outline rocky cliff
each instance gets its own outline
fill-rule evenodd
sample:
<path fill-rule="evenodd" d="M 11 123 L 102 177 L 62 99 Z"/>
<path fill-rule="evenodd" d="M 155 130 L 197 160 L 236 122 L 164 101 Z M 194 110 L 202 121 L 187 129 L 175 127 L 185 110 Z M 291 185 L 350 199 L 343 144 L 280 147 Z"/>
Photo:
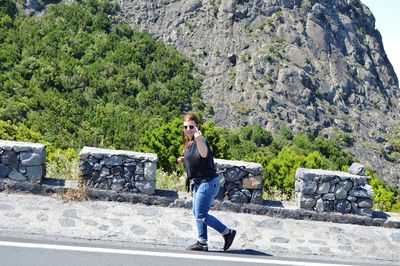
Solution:
<path fill-rule="evenodd" d="M 389 138 L 398 133 L 399 105 L 400 94 L 398 80 L 384 50 L 380 33 L 375 28 L 375 19 L 370 9 L 357 0 L 170 0 L 119 0 L 124 20 L 139 30 L 146 31 L 158 39 L 186 54 L 196 62 L 204 77 L 202 89 L 208 115 L 220 125 L 235 127 L 251 124 L 260 124 L 273 132 L 282 125 L 288 125 L 296 131 L 314 131 L 330 135 L 337 131 L 347 133 L 356 141 L 351 151 L 360 161 L 377 170 L 386 179 L 398 184 L 400 168 L 395 160 L 389 161 L 385 145 Z"/>
<path fill-rule="evenodd" d="M 398 79 L 384 51 L 381 35 L 375 28 L 375 20 L 370 10 L 358 0 L 142 0 L 115 0 L 121 7 L 121 20 L 142 31 L 146 31 L 156 38 L 175 48 L 194 60 L 203 76 L 202 95 L 207 104 L 206 110 L 207 118 L 215 120 L 218 124 L 232 128 L 252 124 L 259 124 L 273 132 L 283 125 L 287 125 L 297 132 L 310 131 L 328 136 L 344 133 L 355 141 L 351 149 L 354 156 L 364 164 L 378 171 L 381 176 L 400 187 L 400 128 L 399 117 L 400 95 Z M 74 0 L 27 0 L 24 6 L 28 13 L 40 15 L 41 6 L 48 3 L 69 2 Z M 392 138 L 398 138 L 398 147 L 393 148 Z"/>

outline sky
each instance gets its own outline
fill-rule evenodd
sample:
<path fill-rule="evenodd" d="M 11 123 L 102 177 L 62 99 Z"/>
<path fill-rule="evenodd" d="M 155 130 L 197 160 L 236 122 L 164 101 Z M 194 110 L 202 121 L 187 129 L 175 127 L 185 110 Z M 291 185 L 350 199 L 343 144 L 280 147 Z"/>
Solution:
<path fill-rule="evenodd" d="M 377 30 L 381 33 L 383 42 L 384 48 L 389 60 L 394 68 L 397 76 L 400 80 L 400 0 L 362 0 L 363 3 L 369 7 L 373 14 L 375 18 L 376 22 L 375 26 Z"/>

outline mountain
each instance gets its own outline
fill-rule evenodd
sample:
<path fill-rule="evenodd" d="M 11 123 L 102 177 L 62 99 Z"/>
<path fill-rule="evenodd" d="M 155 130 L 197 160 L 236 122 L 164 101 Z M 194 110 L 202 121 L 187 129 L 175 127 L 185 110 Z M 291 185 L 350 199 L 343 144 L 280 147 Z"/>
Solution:
<path fill-rule="evenodd" d="M 208 118 L 216 121 L 218 125 L 234 128 L 252 124 L 258 124 L 273 132 L 283 125 L 287 125 L 296 132 L 310 132 L 323 134 L 328 137 L 335 134 L 343 134 L 353 141 L 352 154 L 367 166 L 376 170 L 384 179 L 400 186 L 399 177 L 400 172 L 398 150 L 391 144 L 400 137 L 399 116 L 399 103 L 400 96 L 398 79 L 385 53 L 381 36 L 375 26 L 375 19 L 370 9 L 357 0 L 169 0 L 120 0 L 121 20 L 140 30 L 145 31 L 193 59 L 203 75 L 202 96 L 207 104 Z"/>

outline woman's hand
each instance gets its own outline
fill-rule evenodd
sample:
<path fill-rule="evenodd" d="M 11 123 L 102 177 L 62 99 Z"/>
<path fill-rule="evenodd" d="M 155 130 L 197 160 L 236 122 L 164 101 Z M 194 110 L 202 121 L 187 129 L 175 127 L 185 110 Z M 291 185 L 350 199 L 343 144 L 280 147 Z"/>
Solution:
<path fill-rule="evenodd" d="M 196 125 L 195 130 L 194 138 L 197 138 L 201 136 L 202 134 L 200 130 L 199 131 Z"/>
<path fill-rule="evenodd" d="M 185 162 L 184 157 L 182 156 L 178 158 L 177 161 L 179 164 L 184 164 Z"/>
<path fill-rule="evenodd" d="M 200 130 L 199 131 L 196 125 L 195 130 L 195 132 L 194 137 L 196 141 L 199 153 L 202 158 L 206 158 L 208 153 L 207 148 L 202 139 L 202 134 Z"/>

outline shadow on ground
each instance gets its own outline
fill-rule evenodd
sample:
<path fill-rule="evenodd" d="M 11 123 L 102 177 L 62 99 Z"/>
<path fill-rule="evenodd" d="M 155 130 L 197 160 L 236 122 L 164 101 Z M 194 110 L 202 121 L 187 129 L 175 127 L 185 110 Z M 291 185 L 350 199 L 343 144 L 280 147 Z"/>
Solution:
<path fill-rule="evenodd" d="M 279 207 L 284 208 L 284 206 L 281 201 L 268 200 L 264 200 L 263 203 L 264 206 L 275 207 Z"/>
<path fill-rule="evenodd" d="M 156 189 L 155 194 L 156 196 L 165 197 L 173 199 L 175 199 L 179 198 L 179 196 L 177 192 L 169 190 L 164 190 Z"/>
<path fill-rule="evenodd" d="M 232 249 L 227 251 L 217 250 L 211 250 L 208 252 L 217 253 L 226 253 L 231 254 L 246 255 L 263 256 L 271 256 L 273 255 L 264 252 L 258 251 L 251 249 Z"/>
<path fill-rule="evenodd" d="M 384 212 L 378 211 L 373 211 L 373 213 L 372 217 L 375 218 L 387 219 L 391 216 L 390 215 Z"/>

